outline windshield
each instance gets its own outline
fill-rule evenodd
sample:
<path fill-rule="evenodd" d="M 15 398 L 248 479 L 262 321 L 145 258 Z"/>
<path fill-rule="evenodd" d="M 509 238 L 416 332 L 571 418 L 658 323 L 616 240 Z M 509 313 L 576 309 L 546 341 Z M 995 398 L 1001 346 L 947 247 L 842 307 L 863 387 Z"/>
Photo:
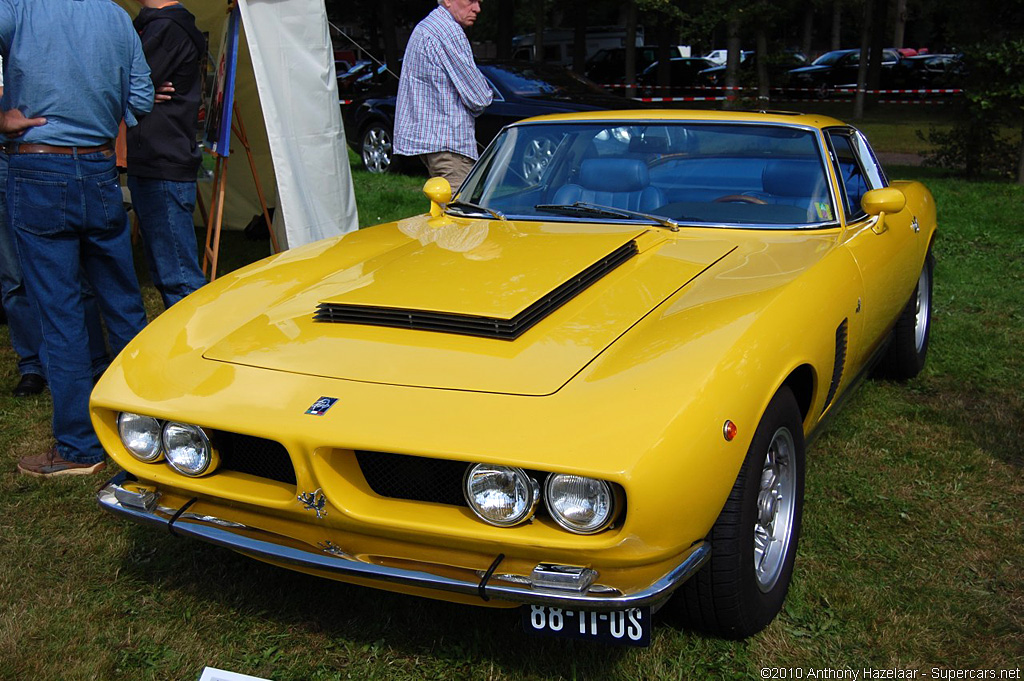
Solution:
<path fill-rule="evenodd" d="M 852 52 L 846 50 L 840 50 L 838 51 L 834 51 L 828 52 L 820 56 L 812 62 L 812 65 L 834 65 L 841 57 Z"/>
<path fill-rule="evenodd" d="M 458 193 L 458 201 L 501 214 L 509 219 L 522 218 L 610 222 L 620 220 L 657 223 L 776 228 L 821 226 L 835 223 L 836 215 L 817 137 L 812 130 L 781 125 L 668 122 L 604 122 L 527 124 L 506 128 L 488 148 Z"/>

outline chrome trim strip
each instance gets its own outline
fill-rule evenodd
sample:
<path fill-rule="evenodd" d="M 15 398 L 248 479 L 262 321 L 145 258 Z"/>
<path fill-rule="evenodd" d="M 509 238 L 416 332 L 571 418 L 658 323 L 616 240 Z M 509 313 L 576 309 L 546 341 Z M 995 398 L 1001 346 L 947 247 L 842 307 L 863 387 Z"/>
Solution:
<path fill-rule="evenodd" d="M 332 545 L 319 551 L 275 534 L 206 515 L 183 514 L 174 524 L 175 535 L 192 537 L 252 556 L 288 563 L 303 568 L 321 570 L 340 576 L 355 577 L 405 586 L 478 597 L 480 582 L 457 579 L 424 571 L 396 568 L 363 562 L 346 555 L 341 548 Z M 657 604 L 666 599 L 681 583 L 694 574 L 710 558 L 710 544 L 702 543 L 681 563 L 646 588 L 628 594 L 572 593 L 544 590 L 520 585 L 488 583 L 485 588 L 487 597 L 522 603 L 587 609 L 614 610 Z M 170 523 L 169 508 L 161 506 L 149 511 L 125 506 L 118 501 L 114 492 L 129 479 L 127 473 L 120 472 L 98 491 L 97 500 L 103 510 L 145 525 L 166 529 Z"/>

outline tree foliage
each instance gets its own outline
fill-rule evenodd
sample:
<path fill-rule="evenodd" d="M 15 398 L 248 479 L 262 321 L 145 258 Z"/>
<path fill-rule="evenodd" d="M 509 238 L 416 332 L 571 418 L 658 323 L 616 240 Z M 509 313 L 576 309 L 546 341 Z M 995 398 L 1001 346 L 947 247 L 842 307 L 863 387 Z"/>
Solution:
<path fill-rule="evenodd" d="M 965 59 L 969 69 L 969 77 L 960 113 L 952 129 L 948 131 L 931 131 L 928 138 L 937 148 L 927 156 L 929 163 L 948 168 L 968 177 L 978 177 L 991 173 L 1016 178 L 1017 182 L 1024 184 L 1024 53 L 1024 39 L 1014 38 L 995 43 L 989 42 L 981 43 L 965 52 Z"/>

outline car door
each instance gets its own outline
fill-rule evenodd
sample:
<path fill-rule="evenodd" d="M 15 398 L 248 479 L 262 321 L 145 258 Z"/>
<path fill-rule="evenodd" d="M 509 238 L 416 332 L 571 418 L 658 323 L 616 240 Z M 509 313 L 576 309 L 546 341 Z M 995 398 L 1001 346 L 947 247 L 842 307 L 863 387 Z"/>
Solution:
<path fill-rule="evenodd" d="M 825 130 L 832 163 L 839 181 L 840 197 L 846 228 L 843 234 L 843 245 L 854 258 L 863 279 L 863 299 L 859 302 L 860 342 L 850 348 L 850 358 L 860 369 L 882 342 L 911 295 L 919 275 L 918 248 L 915 240 L 921 238 L 915 219 L 907 209 L 891 215 L 869 216 L 861 206 L 861 199 L 867 191 L 888 186 L 888 180 L 864 136 L 853 128 L 839 127 Z"/>

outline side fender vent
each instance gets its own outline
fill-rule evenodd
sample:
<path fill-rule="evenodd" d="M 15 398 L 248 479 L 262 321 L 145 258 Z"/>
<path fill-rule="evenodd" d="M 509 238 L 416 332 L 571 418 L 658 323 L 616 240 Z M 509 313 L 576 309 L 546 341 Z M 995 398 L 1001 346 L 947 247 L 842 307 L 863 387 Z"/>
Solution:
<path fill-rule="evenodd" d="M 631 240 L 548 293 L 510 319 L 397 308 L 329 303 L 319 303 L 313 321 L 322 322 L 372 325 L 466 335 L 505 340 L 514 340 L 536 324 L 639 252 L 636 242 Z"/>
<path fill-rule="evenodd" d="M 835 353 L 833 372 L 828 394 L 824 405 L 821 412 L 824 412 L 830 406 L 836 394 L 843 375 L 847 353 L 848 339 L 848 319 L 844 319 L 836 330 Z"/>

